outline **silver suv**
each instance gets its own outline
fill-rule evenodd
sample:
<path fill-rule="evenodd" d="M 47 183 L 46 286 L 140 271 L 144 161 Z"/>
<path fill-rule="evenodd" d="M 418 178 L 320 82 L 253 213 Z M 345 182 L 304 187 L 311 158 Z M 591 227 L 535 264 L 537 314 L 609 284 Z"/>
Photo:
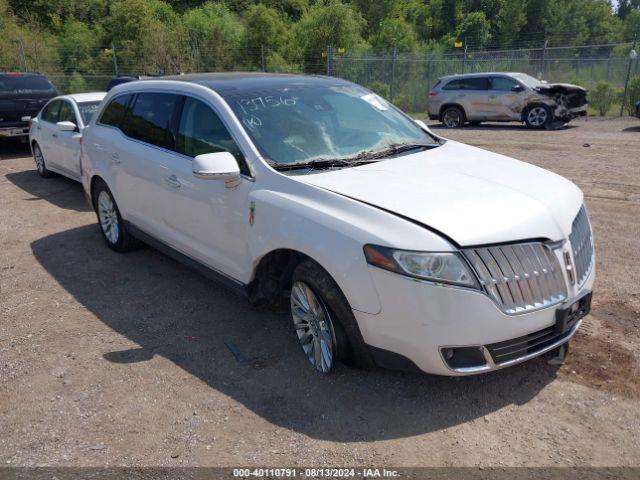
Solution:
<path fill-rule="evenodd" d="M 461 128 L 466 121 L 473 125 L 485 121 L 515 121 L 524 122 L 529 128 L 539 128 L 548 127 L 559 122 L 565 123 L 578 116 L 586 115 L 587 109 L 586 90 L 580 86 L 568 84 L 549 84 L 523 73 L 495 73 L 453 75 L 440 78 L 428 95 L 427 109 L 430 119 L 441 121 L 446 128 Z"/>

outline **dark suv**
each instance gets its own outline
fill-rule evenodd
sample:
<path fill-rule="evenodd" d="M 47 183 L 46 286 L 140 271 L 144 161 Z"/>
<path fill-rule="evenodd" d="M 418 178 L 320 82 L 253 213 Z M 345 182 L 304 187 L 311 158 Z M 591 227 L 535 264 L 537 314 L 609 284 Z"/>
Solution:
<path fill-rule="evenodd" d="M 29 119 L 37 115 L 43 106 L 52 98 L 58 95 L 57 91 L 45 75 L 29 73 L 0 72 L 0 137 L 20 137 L 27 138 L 29 133 Z"/>

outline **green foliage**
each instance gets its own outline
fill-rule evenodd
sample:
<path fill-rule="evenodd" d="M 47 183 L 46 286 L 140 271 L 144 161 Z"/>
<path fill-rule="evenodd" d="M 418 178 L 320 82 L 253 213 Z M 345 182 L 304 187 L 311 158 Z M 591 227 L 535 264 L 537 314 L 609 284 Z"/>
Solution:
<path fill-rule="evenodd" d="M 86 81 L 82 75 L 77 72 L 74 72 L 69 80 L 68 84 L 65 91 L 75 93 L 81 92 L 85 92 L 88 90 Z"/>
<path fill-rule="evenodd" d="M 409 95 L 403 93 L 394 96 L 393 100 L 393 104 L 403 111 L 407 112 L 411 112 L 413 109 L 413 98 Z"/>
<path fill-rule="evenodd" d="M 372 46 L 378 51 L 392 51 L 395 46 L 398 53 L 411 52 L 416 52 L 418 45 L 417 37 L 413 28 L 404 18 L 388 18 L 383 20 L 378 34 L 371 39 Z"/>
<path fill-rule="evenodd" d="M 390 95 L 390 88 L 388 84 L 377 81 L 374 81 L 367 85 L 367 88 L 379 95 L 381 98 L 389 99 Z"/>
<path fill-rule="evenodd" d="M 629 81 L 627 95 L 627 101 L 625 105 L 627 111 L 629 115 L 635 115 L 635 103 L 640 101 L 640 75 L 636 75 Z"/>
<path fill-rule="evenodd" d="M 462 40 L 466 40 L 466 43 L 482 48 L 487 45 L 491 37 L 491 25 L 483 12 L 477 11 L 467 15 L 457 28 L 456 37 Z"/>
<path fill-rule="evenodd" d="M 617 94 L 616 90 L 609 82 L 601 81 L 596 84 L 596 86 L 589 91 L 588 97 L 588 101 L 591 106 L 596 109 L 596 110 L 600 116 L 605 116 L 610 110 L 616 99 Z"/>

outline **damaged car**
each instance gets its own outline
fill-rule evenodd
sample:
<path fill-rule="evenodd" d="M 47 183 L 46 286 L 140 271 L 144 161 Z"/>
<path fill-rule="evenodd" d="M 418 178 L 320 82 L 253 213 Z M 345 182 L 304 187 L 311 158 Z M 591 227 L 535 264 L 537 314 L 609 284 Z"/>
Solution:
<path fill-rule="evenodd" d="M 342 361 L 365 367 L 378 366 L 453 376 L 486 372 L 523 362 L 548 352 L 559 363 L 589 309 L 595 276 L 594 243 L 583 194 L 575 184 L 553 173 L 520 161 L 439 137 L 371 91 L 340 78 L 281 74 L 224 72 L 182 75 L 127 83 L 110 90 L 85 131 L 82 146 L 82 182 L 107 247 L 123 253 L 145 242 L 231 287 L 255 304 L 289 304 L 290 339 L 300 345 L 300 361 L 326 374 Z M 123 294 L 135 296 L 135 285 Z"/>
<path fill-rule="evenodd" d="M 438 120 L 447 128 L 461 128 L 466 123 L 476 125 L 484 121 L 499 122 L 524 122 L 527 127 L 536 129 L 547 128 L 556 128 L 579 116 L 585 116 L 587 112 L 587 90 L 577 85 L 561 83 L 547 83 L 524 73 L 480 73 L 476 74 L 453 75 L 440 78 L 428 95 L 427 107 L 430 120 Z"/>

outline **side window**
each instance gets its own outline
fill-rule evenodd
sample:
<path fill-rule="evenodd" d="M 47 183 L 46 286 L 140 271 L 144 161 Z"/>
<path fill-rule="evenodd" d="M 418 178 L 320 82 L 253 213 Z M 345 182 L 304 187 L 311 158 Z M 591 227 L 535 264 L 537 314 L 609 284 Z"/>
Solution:
<path fill-rule="evenodd" d="M 113 126 L 119 128 L 125 113 L 131 97 L 131 95 L 121 95 L 111 100 L 102 113 L 98 123 L 105 125 Z"/>
<path fill-rule="evenodd" d="M 44 109 L 42 113 L 41 118 L 45 121 L 53 123 L 57 123 L 60 107 L 62 102 L 59 99 L 48 104 Z"/>
<path fill-rule="evenodd" d="M 239 164 L 242 173 L 248 175 L 249 171 L 242 155 L 234 140 L 216 113 L 206 104 L 190 97 L 186 97 L 182 111 L 178 131 L 176 146 L 178 152 L 191 157 L 206 153 L 212 153 L 226 151 L 234 155 Z"/>
<path fill-rule="evenodd" d="M 167 149 L 174 150 L 175 142 L 172 126 L 175 109 L 181 98 L 179 95 L 160 93 L 141 93 L 136 96 L 133 106 L 128 112 L 123 122 L 122 129 L 126 136 Z"/>
<path fill-rule="evenodd" d="M 503 77 L 491 77 L 491 89 L 501 91 L 511 91 L 512 89 L 517 83 L 515 80 Z"/>
<path fill-rule="evenodd" d="M 463 81 L 465 90 L 487 90 L 489 83 L 487 77 L 479 77 L 477 78 L 468 78 Z"/>
<path fill-rule="evenodd" d="M 59 113 L 58 122 L 69 121 L 77 125 L 77 121 L 72 107 L 70 103 L 64 100 L 61 104 Z"/>
<path fill-rule="evenodd" d="M 446 84 L 443 88 L 443 90 L 456 90 L 461 89 L 463 88 L 462 84 L 462 80 L 458 79 L 457 80 L 453 80 Z"/>

